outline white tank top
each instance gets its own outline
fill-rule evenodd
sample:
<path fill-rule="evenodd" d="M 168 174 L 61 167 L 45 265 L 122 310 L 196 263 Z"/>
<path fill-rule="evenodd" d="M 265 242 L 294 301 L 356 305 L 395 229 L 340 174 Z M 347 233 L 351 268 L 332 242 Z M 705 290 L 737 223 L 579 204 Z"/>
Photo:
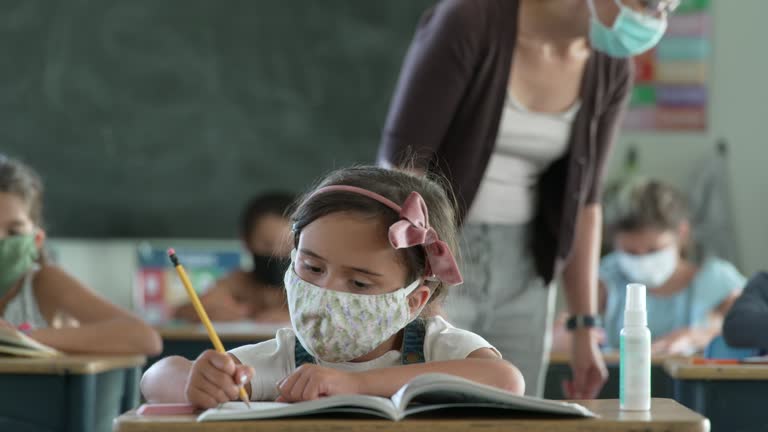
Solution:
<path fill-rule="evenodd" d="M 12 325 L 17 326 L 27 322 L 33 328 L 44 328 L 49 326 L 39 309 L 37 301 L 35 296 L 32 282 L 35 274 L 40 270 L 37 266 L 26 275 L 20 291 L 6 306 L 2 318 Z"/>
<path fill-rule="evenodd" d="M 550 164 L 564 155 L 567 149 L 572 123 L 581 105 L 579 101 L 563 113 L 542 113 L 529 111 L 515 100 L 512 94 L 508 93 L 501 119 L 496 144 L 478 191 L 467 218 L 469 223 L 484 223 L 510 225 L 526 224 L 532 219 L 536 203 L 536 186 L 540 176 Z"/>

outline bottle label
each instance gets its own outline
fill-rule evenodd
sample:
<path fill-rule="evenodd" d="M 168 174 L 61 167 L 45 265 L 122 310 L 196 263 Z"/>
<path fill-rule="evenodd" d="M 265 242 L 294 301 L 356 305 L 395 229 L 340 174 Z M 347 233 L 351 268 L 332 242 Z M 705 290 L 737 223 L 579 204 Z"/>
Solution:
<path fill-rule="evenodd" d="M 651 366 L 650 341 L 644 337 L 632 337 L 628 338 L 624 335 L 620 335 L 620 387 L 619 392 L 621 406 L 625 406 L 629 402 L 633 405 L 639 399 L 650 398 L 651 380 Z"/>

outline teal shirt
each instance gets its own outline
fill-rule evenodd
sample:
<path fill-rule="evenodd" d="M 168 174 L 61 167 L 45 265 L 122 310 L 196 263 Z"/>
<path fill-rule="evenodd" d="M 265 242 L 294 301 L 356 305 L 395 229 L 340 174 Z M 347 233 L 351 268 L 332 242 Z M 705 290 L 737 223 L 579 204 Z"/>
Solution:
<path fill-rule="evenodd" d="M 648 289 L 646 298 L 649 329 L 654 340 L 680 328 L 697 326 L 705 322 L 709 313 L 719 305 L 735 290 L 742 289 L 746 281 L 745 277 L 730 263 L 716 258 L 710 258 L 704 262 L 687 288 L 673 295 L 661 296 L 655 295 Z M 601 259 L 600 272 L 600 279 L 606 287 L 606 305 L 603 317 L 606 335 L 607 349 L 619 349 L 619 334 L 623 326 L 623 319 L 626 297 L 626 285 L 632 282 L 621 271 L 615 254 L 610 254 Z"/>

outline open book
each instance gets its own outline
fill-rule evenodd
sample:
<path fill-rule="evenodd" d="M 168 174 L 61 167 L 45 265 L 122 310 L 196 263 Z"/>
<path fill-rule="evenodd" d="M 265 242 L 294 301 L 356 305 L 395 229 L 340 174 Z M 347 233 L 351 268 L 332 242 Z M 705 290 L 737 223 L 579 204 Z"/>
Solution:
<path fill-rule="evenodd" d="M 0 355 L 10 355 L 28 357 L 53 357 L 61 354 L 57 350 L 42 344 L 14 329 L 2 327 L 0 330 Z"/>
<path fill-rule="evenodd" d="M 578 404 L 517 395 L 492 387 L 447 374 L 424 374 L 413 379 L 390 398 L 360 395 L 338 395 L 300 403 L 252 402 L 250 409 L 242 402 L 231 402 L 223 404 L 217 408 L 207 410 L 198 417 L 198 421 L 261 419 L 323 414 L 351 413 L 381 417 L 397 421 L 411 415 L 432 411 L 465 408 L 492 409 L 500 415 L 511 415 L 523 413 L 532 413 L 586 417 L 595 417 L 595 414 Z"/>

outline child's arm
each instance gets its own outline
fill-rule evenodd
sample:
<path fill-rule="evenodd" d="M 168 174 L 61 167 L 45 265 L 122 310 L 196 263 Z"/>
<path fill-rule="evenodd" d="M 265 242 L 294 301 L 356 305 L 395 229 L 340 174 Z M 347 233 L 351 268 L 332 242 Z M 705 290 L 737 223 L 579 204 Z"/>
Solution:
<path fill-rule="evenodd" d="M 212 408 L 221 403 L 239 399 L 239 382 L 243 382 L 247 393 L 251 394 L 250 380 L 253 375 L 253 369 L 242 365 L 237 358 L 229 354 L 208 350 L 198 357 L 194 362 L 179 356 L 166 357 L 153 365 L 143 375 L 140 386 L 143 395 L 151 403 L 189 403 L 204 408 Z"/>
<path fill-rule="evenodd" d="M 763 272 L 756 275 L 747 283 L 743 293 L 736 301 L 724 320 L 723 327 L 723 336 L 728 344 L 735 347 L 756 348 L 768 349 L 768 333 L 759 329 L 768 329 L 768 273 Z"/>
<path fill-rule="evenodd" d="M 49 321 L 58 312 L 65 312 L 78 320 L 81 326 L 72 328 L 45 328 L 32 330 L 29 335 L 40 342 L 65 352 L 78 353 L 141 354 L 159 354 L 162 349 L 162 342 L 158 334 L 140 318 L 109 302 L 88 289 L 79 282 L 57 267 L 46 265 L 37 273 L 33 282 L 35 295 L 41 310 Z"/>
<path fill-rule="evenodd" d="M 363 394 L 387 397 L 391 396 L 414 377 L 429 373 L 445 373 L 465 378 L 483 384 L 489 385 L 518 394 L 523 394 L 525 386 L 523 376 L 516 367 L 500 358 L 495 352 L 487 348 L 481 348 L 471 353 L 466 359 L 458 360 L 440 361 L 371 370 L 357 373 L 341 371 L 316 365 L 304 365 L 277 386 L 281 396 L 278 400 L 292 402 L 316 399 L 320 397 L 338 394 Z"/>
<path fill-rule="evenodd" d="M 734 303 L 738 298 L 741 291 L 737 289 L 731 292 L 715 309 L 711 311 L 704 325 L 693 327 L 687 327 L 674 331 L 655 341 L 652 345 L 652 352 L 657 353 L 676 355 L 678 354 L 689 355 L 693 353 L 704 349 L 714 338 L 720 334 L 723 327 L 724 318 Z"/>
<path fill-rule="evenodd" d="M 185 393 L 186 385 L 193 362 L 181 356 L 170 356 L 162 359 L 152 365 L 143 375 L 141 379 L 140 386 L 141 391 L 146 400 L 150 403 L 186 403 L 187 401 Z"/>

